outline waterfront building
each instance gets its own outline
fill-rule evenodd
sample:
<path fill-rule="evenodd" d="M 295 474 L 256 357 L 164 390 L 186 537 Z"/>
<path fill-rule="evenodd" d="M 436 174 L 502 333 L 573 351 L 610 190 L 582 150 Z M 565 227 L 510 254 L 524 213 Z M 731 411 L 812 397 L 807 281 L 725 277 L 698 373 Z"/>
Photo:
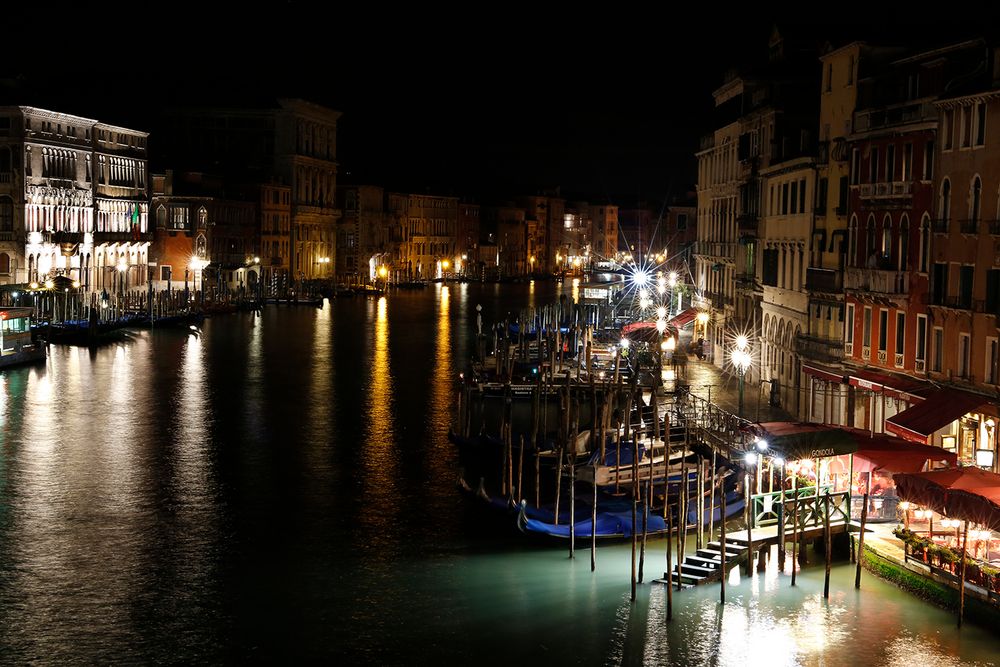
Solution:
<path fill-rule="evenodd" d="M 271 260 L 261 258 L 262 203 L 265 191 L 272 211 L 280 208 L 281 188 L 274 186 L 225 187 L 221 178 L 194 172 L 175 172 L 169 169 L 164 175 L 154 174 L 152 203 L 155 219 L 155 230 L 150 256 L 156 269 L 150 277 L 150 285 L 156 289 L 181 289 L 186 285 L 191 289 L 256 292 L 263 271 Z"/>
<path fill-rule="evenodd" d="M 262 183 L 276 180 L 290 187 L 291 205 L 289 264 L 293 279 L 298 281 L 333 277 L 335 268 L 336 222 L 341 214 L 335 203 L 338 170 L 336 134 L 340 112 L 299 99 L 280 99 L 273 105 L 264 107 L 183 109 L 172 110 L 167 114 L 162 151 L 166 164 L 174 168 L 220 173 L 229 181 Z"/>
<path fill-rule="evenodd" d="M 859 80 L 858 100 L 848 141 L 851 159 L 845 285 L 844 382 L 847 390 L 845 424 L 883 433 L 886 419 L 921 401 L 930 386 L 917 378 L 926 378 L 928 326 L 927 300 L 933 211 L 933 177 L 937 119 L 933 100 L 942 93 L 950 75 L 958 74 L 962 65 L 943 53 L 931 52 L 899 56 Z"/>
<path fill-rule="evenodd" d="M 62 275 L 79 282 L 86 291 L 110 290 L 145 283 L 148 276 L 148 249 L 149 243 L 147 177 L 147 133 L 64 113 L 23 106 L 0 107 L 0 284 L 38 283 Z"/>
<path fill-rule="evenodd" d="M 478 203 L 463 200 L 458 203 L 455 272 L 456 274 L 465 277 L 477 275 L 477 266 L 479 253 L 480 231 L 480 218 L 481 208 Z M 530 245 L 535 239 L 529 231 L 528 241 Z"/>
<path fill-rule="evenodd" d="M 620 208 L 619 213 L 619 227 L 620 233 L 617 238 L 616 252 L 621 256 L 634 253 L 639 253 L 643 256 L 647 256 L 650 252 L 653 245 L 661 245 L 663 241 L 663 236 L 659 228 L 659 213 L 647 205 L 643 205 L 633 208 Z"/>
<path fill-rule="evenodd" d="M 485 235 L 485 247 L 495 248 L 497 277 L 502 278 L 525 275 L 530 270 L 528 229 L 525 219 L 525 209 L 514 206 L 507 205 L 503 206 L 482 206 L 481 233 Z"/>
<path fill-rule="evenodd" d="M 689 192 L 685 197 L 675 199 L 667 208 L 663 221 L 661 236 L 664 256 L 666 261 L 672 266 L 680 264 L 690 266 L 697 241 L 697 200 L 695 192 Z M 681 282 L 691 283 L 691 276 L 681 276 Z"/>
<path fill-rule="evenodd" d="M 535 271 L 553 273 L 559 270 L 561 254 L 559 249 L 567 202 L 556 193 L 517 197 L 514 203 L 525 210 L 525 219 L 529 227 L 529 242 L 535 257 Z"/>
<path fill-rule="evenodd" d="M 816 181 L 816 160 L 812 157 L 797 157 L 782 161 L 774 161 L 771 167 L 760 171 L 765 197 L 760 210 L 762 214 L 759 230 L 762 258 L 760 270 L 762 295 L 761 309 L 761 386 L 754 389 L 768 392 L 772 402 L 797 415 L 804 406 L 800 380 L 801 363 L 798 342 L 809 326 L 808 296 L 805 288 L 809 241 L 814 225 L 814 208 Z M 744 246 L 750 252 L 750 243 Z"/>
<path fill-rule="evenodd" d="M 291 187 L 275 182 L 267 182 L 259 186 L 260 224 L 260 262 L 265 289 L 268 294 L 282 294 L 291 287 L 290 261 L 292 243 L 291 226 Z"/>
<path fill-rule="evenodd" d="M 338 191 L 338 206 L 343 213 L 337 225 L 336 276 L 339 282 L 346 284 L 359 284 L 373 281 L 377 274 L 378 267 L 392 263 L 387 256 L 389 240 L 384 191 L 381 187 L 369 185 L 351 185 L 341 187 Z"/>
<path fill-rule="evenodd" d="M 407 280 L 427 280 L 443 277 L 445 272 L 451 273 L 455 253 L 458 212 L 458 198 L 432 195 L 408 194 L 406 204 L 406 214 L 401 253 L 401 265 L 407 276 Z"/>
<path fill-rule="evenodd" d="M 820 58 L 821 72 L 815 211 L 809 242 L 805 286 L 808 297 L 808 324 L 793 341 L 802 365 L 805 405 L 800 407 L 799 414 L 803 420 L 834 424 L 846 424 L 847 385 L 843 384 L 844 330 L 845 303 L 843 274 L 847 264 L 847 224 L 851 151 L 848 146 L 858 94 L 858 78 L 866 75 L 875 55 L 874 49 L 861 42 L 852 42 L 838 48 L 829 47 Z"/>
<path fill-rule="evenodd" d="M 613 259 L 617 251 L 619 230 L 618 224 L 618 206 L 609 204 L 591 206 L 591 221 L 593 228 L 591 234 L 593 240 L 592 257 L 592 262 Z"/>
<path fill-rule="evenodd" d="M 935 432 L 914 434 L 907 427 L 907 415 L 886 421 L 888 431 L 955 450 L 963 464 L 988 464 L 997 471 L 997 391 L 1000 386 L 1000 350 L 998 324 L 1000 308 L 1000 212 L 996 201 L 1000 186 L 1000 61 L 981 39 L 926 54 L 920 62 L 946 57 L 953 66 L 945 70 L 943 92 L 934 102 L 932 113 L 936 118 L 936 163 L 932 174 L 925 175 L 930 196 L 929 222 L 933 233 L 921 235 L 930 240 L 930 257 L 920 266 L 931 283 L 925 321 L 917 333 L 924 332 L 919 370 L 934 384 L 954 387 L 947 397 L 936 394 L 927 398 L 928 410 L 937 410 L 941 416 L 933 425 Z M 958 413 L 945 414 L 944 401 L 964 401 Z"/>

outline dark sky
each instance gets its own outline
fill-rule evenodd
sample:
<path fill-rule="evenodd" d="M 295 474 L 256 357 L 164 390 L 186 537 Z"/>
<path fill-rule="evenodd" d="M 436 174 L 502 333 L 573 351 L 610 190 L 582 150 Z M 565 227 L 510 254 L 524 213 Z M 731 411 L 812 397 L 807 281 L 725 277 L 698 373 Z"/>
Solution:
<path fill-rule="evenodd" d="M 398 17 L 391 24 L 386 17 L 351 15 L 335 22 L 298 3 L 279 3 L 268 25 L 240 31 L 182 24 L 153 36 L 135 61 L 120 58 L 106 67 L 98 49 L 97 84 L 92 86 L 85 67 L 71 73 L 43 62 L 1 65 L 6 83 L 0 90 L 3 103 L 34 104 L 154 132 L 150 146 L 157 147 L 153 118 L 161 107 L 210 103 L 233 105 L 280 95 L 305 98 L 343 111 L 338 133 L 341 179 L 415 191 L 500 197 L 560 186 L 564 194 L 630 205 L 644 199 L 655 203 L 688 190 L 695 179 L 693 154 L 700 136 L 711 129 L 711 91 L 720 84 L 725 70 L 764 56 L 773 20 L 753 12 L 724 23 L 680 13 L 574 16 L 492 16 L 499 8 L 482 7 L 476 17 Z M 856 25 L 785 19 L 778 23 L 787 34 L 844 37 L 883 35 L 892 41 L 918 32 L 930 41 L 945 36 L 940 24 L 903 24 L 887 18 Z"/>

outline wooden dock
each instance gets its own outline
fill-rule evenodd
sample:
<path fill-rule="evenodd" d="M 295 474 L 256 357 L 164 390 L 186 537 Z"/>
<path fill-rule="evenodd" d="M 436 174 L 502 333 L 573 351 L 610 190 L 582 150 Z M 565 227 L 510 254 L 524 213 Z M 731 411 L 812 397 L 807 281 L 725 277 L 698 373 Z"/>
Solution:
<path fill-rule="evenodd" d="M 860 530 L 860 523 L 851 520 L 845 510 L 847 499 L 846 492 L 828 495 L 805 495 L 795 498 L 787 498 L 783 504 L 784 516 L 776 521 L 772 518 L 775 494 L 761 494 L 751 498 L 751 504 L 755 509 L 766 508 L 763 512 L 754 511 L 751 518 L 768 524 L 749 529 L 726 531 L 726 573 L 730 570 L 761 550 L 779 543 L 779 526 L 783 525 L 784 543 L 796 541 L 803 542 L 823 537 L 826 531 L 825 512 L 830 511 L 829 531 L 831 536 Z M 719 581 L 723 573 L 721 567 L 722 545 L 720 541 L 710 541 L 705 548 L 700 548 L 692 555 L 685 555 L 683 561 L 654 582 L 666 584 L 670 583 L 681 588 L 685 588 Z M 795 511 L 802 519 L 794 529 L 790 519 Z"/>

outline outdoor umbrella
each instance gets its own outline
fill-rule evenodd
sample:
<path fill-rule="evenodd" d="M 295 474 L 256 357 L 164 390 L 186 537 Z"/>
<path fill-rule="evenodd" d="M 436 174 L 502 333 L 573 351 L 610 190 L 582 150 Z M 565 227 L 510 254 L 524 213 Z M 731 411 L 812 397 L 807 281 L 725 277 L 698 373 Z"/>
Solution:
<path fill-rule="evenodd" d="M 948 511 L 949 492 L 962 491 L 983 497 L 984 493 L 989 494 L 1000 492 L 1000 475 L 974 467 L 959 467 L 920 473 L 898 473 L 893 476 L 899 497 L 953 517 L 976 521 L 974 517 L 960 516 Z M 953 502 L 953 509 L 959 510 L 962 506 Z"/>

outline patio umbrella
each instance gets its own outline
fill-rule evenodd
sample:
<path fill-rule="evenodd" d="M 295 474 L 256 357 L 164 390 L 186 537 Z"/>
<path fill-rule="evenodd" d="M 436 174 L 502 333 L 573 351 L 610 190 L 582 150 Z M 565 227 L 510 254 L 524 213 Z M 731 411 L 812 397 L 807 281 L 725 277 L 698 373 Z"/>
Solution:
<path fill-rule="evenodd" d="M 946 504 L 947 513 L 950 517 L 964 519 L 975 523 L 984 525 L 991 529 L 1000 531 L 1000 487 L 980 489 L 974 492 L 963 490 L 951 490 L 947 493 Z"/>
<path fill-rule="evenodd" d="M 949 515 L 953 517 L 975 521 L 975 517 L 958 515 L 948 512 L 948 494 L 953 491 L 963 491 L 983 497 L 984 493 L 988 494 L 1000 492 L 1000 475 L 974 467 L 959 467 L 920 473 L 898 473 L 892 476 L 897 486 L 897 495 L 901 498 Z M 953 500 L 954 509 L 961 511 L 962 504 L 956 505 Z"/>

